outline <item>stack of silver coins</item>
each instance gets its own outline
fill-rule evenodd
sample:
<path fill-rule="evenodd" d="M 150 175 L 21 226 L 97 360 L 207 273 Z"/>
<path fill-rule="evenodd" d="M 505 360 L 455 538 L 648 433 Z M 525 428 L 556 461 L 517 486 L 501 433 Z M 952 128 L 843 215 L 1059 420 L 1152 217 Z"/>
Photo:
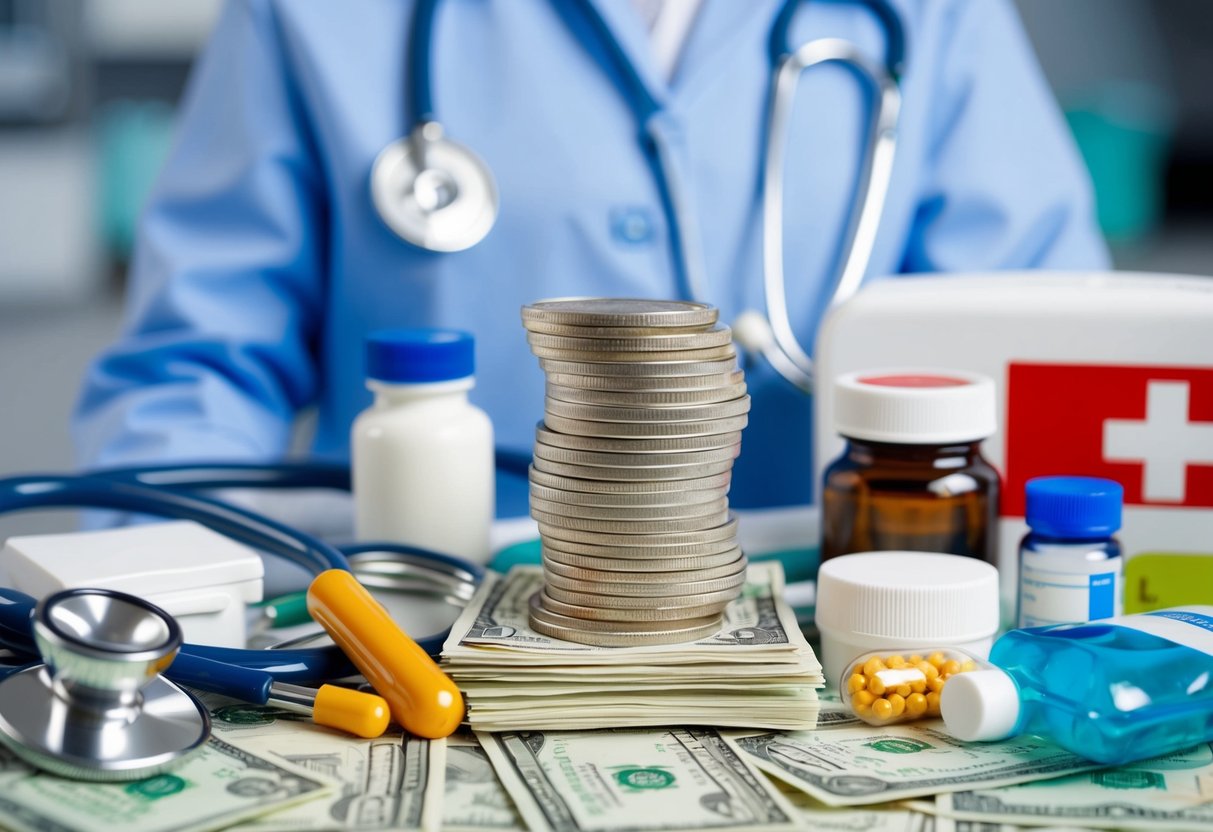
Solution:
<path fill-rule="evenodd" d="M 736 520 L 729 515 L 727 494 L 750 404 L 728 327 L 718 324 L 716 308 L 691 302 L 623 299 L 561 299 L 537 302 L 521 310 L 528 341 L 546 375 L 545 420 L 538 426 L 530 477 L 530 506 L 541 535 L 546 587 L 531 600 L 531 625 L 537 632 L 557 639 L 601 646 L 637 646 L 685 642 L 708 636 L 720 629 L 722 610 L 739 594 L 745 578 L 746 559 L 736 541 Z"/>

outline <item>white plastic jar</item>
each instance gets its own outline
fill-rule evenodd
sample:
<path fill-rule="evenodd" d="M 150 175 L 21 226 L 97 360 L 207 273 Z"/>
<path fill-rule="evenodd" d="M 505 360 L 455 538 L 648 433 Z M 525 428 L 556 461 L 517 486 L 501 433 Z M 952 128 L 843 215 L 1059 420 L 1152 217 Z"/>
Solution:
<path fill-rule="evenodd" d="M 841 675 L 857 657 L 874 650 L 916 651 L 922 649 L 955 647 L 984 660 L 987 656 L 1000 623 L 999 576 L 995 567 L 974 558 L 948 554 L 894 551 L 850 554 L 827 560 L 818 571 L 816 621 L 821 636 L 822 662 L 827 682 L 839 688 Z"/>
<path fill-rule="evenodd" d="M 474 340 L 469 333 L 437 329 L 403 329 L 374 332 L 367 338 L 367 385 L 375 394 L 375 403 L 356 418 L 351 432 L 351 457 L 356 537 L 362 541 L 373 540 L 403 543 L 486 563 L 490 555 L 490 533 L 495 501 L 493 429 L 488 415 L 468 401 L 468 392 L 474 385 Z"/>

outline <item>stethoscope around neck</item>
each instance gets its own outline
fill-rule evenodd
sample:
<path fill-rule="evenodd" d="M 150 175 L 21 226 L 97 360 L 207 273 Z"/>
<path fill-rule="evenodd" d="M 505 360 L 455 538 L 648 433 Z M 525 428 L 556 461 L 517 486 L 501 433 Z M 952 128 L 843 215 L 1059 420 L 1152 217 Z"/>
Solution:
<path fill-rule="evenodd" d="M 807 393 L 813 390 L 813 362 L 794 334 L 788 306 L 784 268 L 784 209 L 783 188 L 789 127 L 800 77 L 810 68 L 830 64 L 848 67 L 870 89 L 874 102 L 852 212 L 844 233 L 830 306 L 846 301 L 859 287 L 868 269 L 891 180 L 901 99 L 899 81 L 905 54 L 905 33 L 899 17 L 886 0 L 848 0 L 868 7 L 885 32 L 884 63 L 869 60 L 852 42 L 836 38 L 819 38 L 794 49 L 790 43 L 790 28 L 801 0 L 786 0 L 772 26 L 769 42 L 772 75 L 765 128 L 765 150 L 761 173 L 763 292 L 766 314 L 751 309 L 734 320 L 735 340 L 749 353 L 762 355 L 781 376 Z M 388 145 L 375 160 L 371 178 L 372 199 L 382 220 L 405 241 L 432 252 L 458 252 L 474 246 L 490 232 L 500 208 L 495 180 L 487 164 L 470 149 L 448 138 L 435 114 L 431 70 L 437 0 L 418 0 L 410 31 L 407 111 L 414 126 L 407 136 Z M 659 135 L 646 129 L 646 151 L 660 187 L 675 250 L 675 268 L 690 299 L 704 300 L 706 283 L 698 233 L 686 191 Z M 591 0 L 578 0 L 577 5 L 620 73 L 639 125 L 643 127 L 661 110 Z"/>

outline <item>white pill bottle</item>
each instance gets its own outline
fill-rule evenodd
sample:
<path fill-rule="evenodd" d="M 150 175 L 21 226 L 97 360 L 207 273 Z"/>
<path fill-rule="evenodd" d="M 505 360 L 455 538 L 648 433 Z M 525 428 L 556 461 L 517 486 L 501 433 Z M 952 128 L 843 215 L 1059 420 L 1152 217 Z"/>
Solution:
<path fill-rule="evenodd" d="M 490 555 L 490 529 L 494 514 L 495 497 L 493 428 L 487 413 L 469 403 L 468 392 L 474 385 L 474 338 L 466 332 L 438 329 L 398 329 L 372 332 L 367 339 L 367 386 L 375 395 L 374 403 L 357 417 L 351 430 L 351 457 L 356 537 L 361 541 L 388 541 L 407 544 L 486 563 Z"/>

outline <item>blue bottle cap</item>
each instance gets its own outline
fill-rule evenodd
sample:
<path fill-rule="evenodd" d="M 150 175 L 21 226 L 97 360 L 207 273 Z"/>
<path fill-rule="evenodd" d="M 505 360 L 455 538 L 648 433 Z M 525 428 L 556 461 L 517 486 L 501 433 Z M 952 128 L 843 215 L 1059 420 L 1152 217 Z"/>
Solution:
<path fill-rule="evenodd" d="M 455 330 L 419 328 L 382 330 L 369 333 L 367 340 L 367 376 L 371 379 L 392 383 L 432 383 L 464 378 L 474 375 L 474 339 L 471 334 Z"/>
<path fill-rule="evenodd" d="M 1053 476 L 1030 479 L 1026 485 L 1026 521 L 1032 531 L 1054 537 L 1097 538 L 1111 535 L 1121 527 L 1123 495 L 1123 487 L 1117 482 L 1102 478 L 1063 476 Z"/>

